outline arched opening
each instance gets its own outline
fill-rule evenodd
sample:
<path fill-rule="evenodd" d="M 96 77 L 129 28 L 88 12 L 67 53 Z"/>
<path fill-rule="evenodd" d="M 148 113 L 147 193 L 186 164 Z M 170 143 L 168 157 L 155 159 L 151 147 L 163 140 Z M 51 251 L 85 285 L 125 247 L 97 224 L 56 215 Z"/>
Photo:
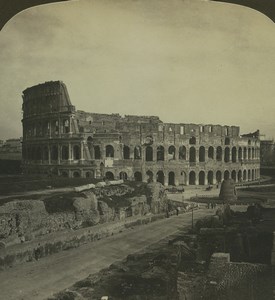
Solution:
<path fill-rule="evenodd" d="M 147 177 L 147 182 L 149 183 L 153 182 L 153 175 L 152 171 L 148 170 L 146 173 Z"/>
<path fill-rule="evenodd" d="M 218 161 L 222 161 L 222 147 L 218 146 L 216 150 L 216 160 Z"/>
<path fill-rule="evenodd" d="M 134 159 L 141 159 L 141 147 L 140 146 L 136 146 L 134 149 Z"/>
<path fill-rule="evenodd" d="M 179 179 L 179 184 L 182 185 L 186 185 L 186 173 L 183 171 L 181 171 Z"/>
<path fill-rule="evenodd" d="M 75 178 L 79 178 L 80 176 L 80 172 L 78 171 L 74 171 L 73 174 L 74 179 Z"/>
<path fill-rule="evenodd" d="M 230 174 L 228 170 L 227 169 L 224 173 L 224 180 L 226 180 L 230 178 Z"/>
<path fill-rule="evenodd" d="M 175 173 L 173 172 L 169 172 L 168 177 L 168 185 L 173 185 L 174 187 L 175 183 Z"/>
<path fill-rule="evenodd" d="M 252 171 L 252 180 L 255 180 L 255 173 L 253 168 Z"/>
<path fill-rule="evenodd" d="M 182 160 L 186 160 L 186 147 L 184 146 L 180 146 L 179 149 L 179 159 Z"/>
<path fill-rule="evenodd" d="M 168 160 L 175 160 L 175 152 L 176 150 L 174 146 L 172 144 L 168 149 Z"/>
<path fill-rule="evenodd" d="M 164 175 L 163 171 L 158 171 L 156 177 L 157 175 L 157 182 L 162 183 L 160 184 L 164 185 Z"/>
<path fill-rule="evenodd" d="M 216 173 L 216 179 L 217 183 L 221 183 L 222 179 L 222 175 L 221 171 L 218 170 Z"/>
<path fill-rule="evenodd" d="M 56 145 L 53 145 L 51 148 L 51 159 L 54 160 L 58 160 L 58 149 Z"/>
<path fill-rule="evenodd" d="M 251 170 L 248 170 L 248 181 L 252 180 L 251 179 Z"/>
<path fill-rule="evenodd" d="M 248 160 L 252 159 L 251 158 L 251 148 L 248 148 Z"/>
<path fill-rule="evenodd" d="M 189 174 L 189 185 L 195 185 L 196 183 L 196 173 L 193 171 L 192 170 Z"/>
<path fill-rule="evenodd" d="M 234 169 L 231 173 L 231 177 L 234 181 L 235 183 L 236 181 L 236 172 Z"/>
<path fill-rule="evenodd" d="M 214 159 L 214 149 L 211 145 L 208 149 L 208 158 L 210 159 Z"/>
<path fill-rule="evenodd" d="M 245 146 L 243 153 L 243 159 L 246 160 L 247 158 L 247 149 Z"/>
<path fill-rule="evenodd" d="M 199 174 L 199 185 L 204 185 L 205 183 L 205 175 L 204 171 L 200 171 Z"/>
<path fill-rule="evenodd" d="M 121 173 L 120 171 L 119 177 L 120 175 L 120 179 L 125 180 L 127 180 L 128 176 L 127 177 L 127 173 L 122 171 Z"/>
<path fill-rule="evenodd" d="M 114 149 L 112 145 L 107 145 L 106 148 L 106 157 L 109 158 L 114 158 Z"/>
<path fill-rule="evenodd" d="M 252 148 L 252 159 L 256 158 L 255 157 L 255 150 L 256 149 Z"/>
<path fill-rule="evenodd" d="M 230 160 L 230 148 L 228 147 L 226 147 L 224 153 L 224 162 L 228 163 Z"/>
<path fill-rule="evenodd" d="M 196 151 L 195 147 L 191 147 L 189 150 L 189 161 L 192 162 L 196 162 Z"/>
<path fill-rule="evenodd" d="M 69 150 L 68 146 L 62 146 L 62 155 L 61 153 L 62 157 L 62 160 L 68 160 L 69 158 Z"/>
<path fill-rule="evenodd" d="M 76 144 L 73 148 L 73 156 L 74 160 L 79 160 L 80 158 L 80 147 L 77 145 Z"/>
<path fill-rule="evenodd" d="M 242 172 L 240 169 L 238 172 L 238 182 L 241 182 L 242 180 Z"/>
<path fill-rule="evenodd" d="M 153 148 L 151 146 L 147 146 L 146 149 L 146 161 L 153 161 Z"/>
<path fill-rule="evenodd" d="M 69 177 L 68 174 L 68 172 L 66 171 L 62 171 L 61 176 L 65 178 Z"/>
<path fill-rule="evenodd" d="M 142 181 L 142 173 L 140 172 L 136 172 L 135 171 L 134 176 L 135 181 L 140 182 Z"/>
<path fill-rule="evenodd" d="M 87 171 L 85 175 L 86 175 L 86 178 L 94 178 L 94 172 L 92 171 Z"/>
<path fill-rule="evenodd" d="M 239 147 L 238 152 L 238 161 L 241 161 L 242 159 L 242 149 L 243 148 Z"/>
<path fill-rule="evenodd" d="M 231 138 L 227 137 L 225 139 L 225 145 L 230 145 L 230 139 Z"/>
<path fill-rule="evenodd" d="M 97 159 L 101 159 L 101 155 L 100 146 L 96 145 L 95 147 L 94 145 L 94 158 Z"/>
<path fill-rule="evenodd" d="M 245 169 L 243 172 L 243 180 L 246 181 L 247 179 L 247 171 Z"/>
<path fill-rule="evenodd" d="M 207 179 L 208 183 L 208 184 L 212 185 L 213 183 L 213 175 L 214 177 L 213 171 L 208 171 Z"/>
<path fill-rule="evenodd" d="M 114 180 L 114 174 L 112 172 L 108 171 L 105 173 L 105 178 L 108 180 Z"/>
<path fill-rule="evenodd" d="M 126 145 L 124 145 L 123 150 L 123 158 L 126 159 L 130 159 L 130 148 Z"/>
<path fill-rule="evenodd" d="M 248 145 L 251 145 L 251 140 L 248 140 Z"/>
<path fill-rule="evenodd" d="M 63 125 L 62 123 L 63 127 L 62 125 L 63 129 L 63 133 L 69 133 L 70 131 L 69 121 L 70 120 L 67 119 L 63 120 Z"/>
<path fill-rule="evenodd" d="M 189 139 L 189 144 L 191 145 L 195 145 L 196 143 L 196 138 L 194 136 Z"/>
<path fill-rule="evenodd" d="M 232 150 L 232 162 L 236 162 L 237 160 L 237 151 L 236 147 L 233 147 Z"/>
<path fill-rule="evenodd" d="M 199 162 L 205 162 L 205 147 L 201 146 L 199 149 Z"/>
<path fill-rule="evenodd" d="M 162 146 L 158 146 L 157 149 L 157 161 L 164 161 L 164 147 Z"/>

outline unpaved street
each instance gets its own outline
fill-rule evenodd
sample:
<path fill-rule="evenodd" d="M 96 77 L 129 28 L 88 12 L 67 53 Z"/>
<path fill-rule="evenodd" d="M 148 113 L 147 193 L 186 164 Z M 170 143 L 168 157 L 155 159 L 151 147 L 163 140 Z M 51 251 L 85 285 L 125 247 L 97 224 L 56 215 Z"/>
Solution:
<path fill-rule="evenodd" d="M 151 223 L 147 225 L 138 226 L 102 240 L 84 245 L 78 248 L 58 253 L 35 262 L 26 263 L 4 271 L 0 271 L 0 299 L 5 300 L 22 299 L 26 300 L 37 299 L 44 299 L 57 292 L 68 287 L 77 281 L 87 277 L 90 273 L 95 273 L 108 266 L 115 261 L 125 258 L 128 254 L 136 252 L 141 250 L 145 247 L 179 231 L 191 224 L 191 212 L 190 212 Z M 206 215 L 213 214 L 212 210 L 201 209 L 194 211 L 194 220 Z"/>

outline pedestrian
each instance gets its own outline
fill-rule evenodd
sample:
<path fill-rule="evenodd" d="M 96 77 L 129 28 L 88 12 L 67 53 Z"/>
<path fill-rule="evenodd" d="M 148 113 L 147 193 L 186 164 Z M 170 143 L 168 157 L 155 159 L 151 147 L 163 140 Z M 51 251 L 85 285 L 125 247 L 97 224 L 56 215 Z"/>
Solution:
<path fill-rule="evenodd" d="M 176 214 L 178 217 L 179 212 L 179 208 L 177 206 L 176 210 Z"/>

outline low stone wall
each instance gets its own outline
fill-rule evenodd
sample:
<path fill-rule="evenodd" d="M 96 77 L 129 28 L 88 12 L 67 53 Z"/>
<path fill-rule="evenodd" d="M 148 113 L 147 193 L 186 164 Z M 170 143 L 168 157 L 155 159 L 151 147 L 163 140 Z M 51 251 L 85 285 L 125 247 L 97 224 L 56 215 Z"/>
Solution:
<path fill-rule="evenodd" d="M 75 231 L 71 230 L 53 233 L 37 238 L 32 241 L 14 245 L 6 248 L 0 246 L 0 267 L 2 270 L 13 266 L 19 264 L 37 259 L 65 250 L 78 247 L 81 245 L 107 237 L 131 227 L 138 225 L 146 224 L 164 218 L 165 214 L 160 214 L 158 215 L 150 215 L 142 217 L 137 217 L 129 218 L 122 222 L 122 221 L 113 222 L 102 224 L 96 226 L 84 228 Z"/>

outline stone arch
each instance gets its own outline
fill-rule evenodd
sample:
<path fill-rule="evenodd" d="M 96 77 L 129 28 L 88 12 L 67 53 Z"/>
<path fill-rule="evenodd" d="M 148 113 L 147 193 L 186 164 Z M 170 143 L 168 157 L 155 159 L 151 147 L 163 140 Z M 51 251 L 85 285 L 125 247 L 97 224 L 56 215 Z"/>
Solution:
<path fill-rule="evenodd" d="M 111 171 L 107 171 L 105 174 L 106 179 L 109 180 L 114 180 L 114 175 Z"/>
<path fill-rule="evenodd" d="M 189 144 L 191 145 L 195 145 L 196 143 L 196 139 L 193 135 L 189 140 Z"/>
<path fill-rule="evenodd" d="M 94 158 L 97 159 L 101 159 L 101 153 L 100 146 L 96 145 L 95 147 L 94 145 Z"/>
<path fill-rule="evenodd" d="M 175 146 L 171 145 L 170 147 L 169 145 L 168 152 L 168 160 L 175 160 L 175 156 L 176 150 Z"/>
<path fill-rule="evenodd" d="M 62 177 L 67 178 L 69 177 L 69 175 L 67 171 L 62 171 L 61 174 Z"/>
<path fill-rule="evenodd" d="M 248 160 L 252 159 L 251 158 L 251 148 L 248 148 Z"/>
<path fill-rule="evenodd" d="M 69 158 L 69 147 L 65 145 L 63 145 L 62 148 L 61 155 L 61 159 L 64 160 L 68 160 Z"/>
<path fill-rule="evenodd" d="M 230 178 L 230 174 L 228 170 L 225 170 L 224 173 L 224 180 L 226 180 Z"/>
<path fill-rule="evenodd" d="M 208 158 L 210 159 L 214 159 L 214 147 L 210 146 L 208 149 Z"/>
<path fill-rule="evenodd" d="M 189 150 L 189 161 L 192 162 L 196 162 L 196 151 L 195 147 L 191 147 Z"/>
<path fill-rule="evenodd" d="M 199 162 L 205 162 L 205 147 L 203 146 L 202 145 L 199 149 Z"/>
<path fill-rule="evenodd" d="M 204 171 L 200 171 L 199 174 L 199 185 L 204 185 L 205 183 L 205 172 Z"/>
<path fill-rule="evenodd" d="M 179 159 L 182 160 L 186 160 L 186 147 L 182 145 L 179 147 Z"/>
<path fill-rule="evenodd" d="M 224 150 L 224 162 L 228 163 L 230 160 L 230 148 L 228 147 L 227 146 Z"/>
<path fill-rule="evenodd" d="M 122 173 L 121 171 L 119 175 L 120 179 L 125 180 L 127 180 L 128 176 L 126 172 L 122 171 Z"/>
<path fill-rule="evenodd" d="M 219 169 L 216 173 L 216 180 L 219 184 L 222 180 L 222 173 Z"/>
<path fill-rule="evenodd" d="M 246 160 L 247 158 L 247 149 L 248 148 L 244 147 L 243 155 L 243 159 Z"/>
<path fill-rule="evenodd" d="M 237 178 L 238 182 L 241 182 L 242 180 L 242 172 L 240 169 L 238 172 Z"/>
<path fill-rule="evenodd" d="M 253 168 L 252 171 L 252 180 L 255 180 L 255 172 Z"/>
<path fill-rule="evenodd" d="M 134 177 L 135 181 L 140 182 L 142 181 L 142 173 L 137 171 L 137 172 L 134 173 Z"/>
<path fill-rule="evenodd" d="M 210 170 L 209 172 L 208 170 L 207 179 L 208 184 L 213 185 L 213 180 L 214 174 L 212 170 Z"/>
<path fill-rule="evenodd" d="M 232 161 L 233 163 L 237 162 L 237 151 L 236 147 L 233 147 L 232 150 Z"/>
<path fill-rule="evenodd" d="M 153 148 L 150 146 L 146 146 L 146 153 L 145 155 L 146 161 L 153 161 Z"/>
<path fill-rule="evenodd" d="M 157 147 L 157 161 L 164 161 L 164 147 L 161 145 Z"/>
<path fill-rule="evenodd" d="M 245 169 L 243 172 L 243 180 L 246 181 L 247 179 L 247 171 Z"/>
<path fill-rule="evenodd" d="M 134 151 L 134 159 L 141 159 L 141 147 L 139 146 L 135 146 Z"/>
<path fill-rule="evenodd" d="M 232 170 L 231 174 L 231 178 L 236 182 L 237 178 L 237 175 L 235 170 Z"/>
<path fill-rule="evenodd" d="M 189 176 L 189 185 L 195 185 L 196 183 L 196 173 L 194 171 L 190 171 Z"/>
<path fill-rule="evenodd" d="M 125 145 L 123 147 L 123 158 L 126 159 L 130 159 L 130 150 L 129 146 Z"/>
<path fill-rule="evenodd" d="M 248 181 L 252 180 L 251 179 L 251 170 L 249 168 L 248 173 Z"/>
<path fill-rule="evenodd" d="M 108 145 L 105 147 L 106 157 L 113 158 L 114 158 L 114 147 L 112 145 Z"/>
<path fill-rule="evenodd" d="M 158 171 L 156 175 L 157 179 L 157 182 L 160 182 L 163 186 L 164 184 L 164 175 L 163 171 L 159 170 L 161 171 Z"/>
<path fill-rule="evenodd" d="M 242 159 L 242 153 L 243 155 L 242 151 L 243 152 L 241 147 L 239 147 L 238 152 L 238 161 L 241 161 Z"/>
<path fill-rule="evenodd" d="M 147 177 L 147 181 L 148 183 L 153 182 L 153 172 L 149 170 L 146 172 Z"/>
<path fill-rule="evenodd" d="M 74 171 L 73 173 L 73 177 L 76 178 L 80 178 L 81 176 L 79 171 Z"/>
<path fill-rule="evenodd" d="M 80 158 L 80 146 L 78 145 L 74 145 L 73 150 L 73 156 L 74 160 L 79 160 Z"/>
<path fill-rule="evenodd" d="M 175 173 L 172 171 L 170 171 L 168 175 L 168 185 L 170 185 L 174 186 L 175 184 Z"/>
<path fill-rule="evenodd" d="M 180 172 L 179 183 L 181 185 L 186 185 L 187 177 L 185 172 L 183 171 Z"/>
<path fill-rule="evenodd" d="M 87 171 L 85 174 L 86 178 L 94 178 L 94 172 L 92 171 Z"/>
<path fill-rule="evenodd" d="M 218 146 L 216 150 L 216 160 L 218 161 L 222 161 L 222 147 L 220 146 Z"/>

